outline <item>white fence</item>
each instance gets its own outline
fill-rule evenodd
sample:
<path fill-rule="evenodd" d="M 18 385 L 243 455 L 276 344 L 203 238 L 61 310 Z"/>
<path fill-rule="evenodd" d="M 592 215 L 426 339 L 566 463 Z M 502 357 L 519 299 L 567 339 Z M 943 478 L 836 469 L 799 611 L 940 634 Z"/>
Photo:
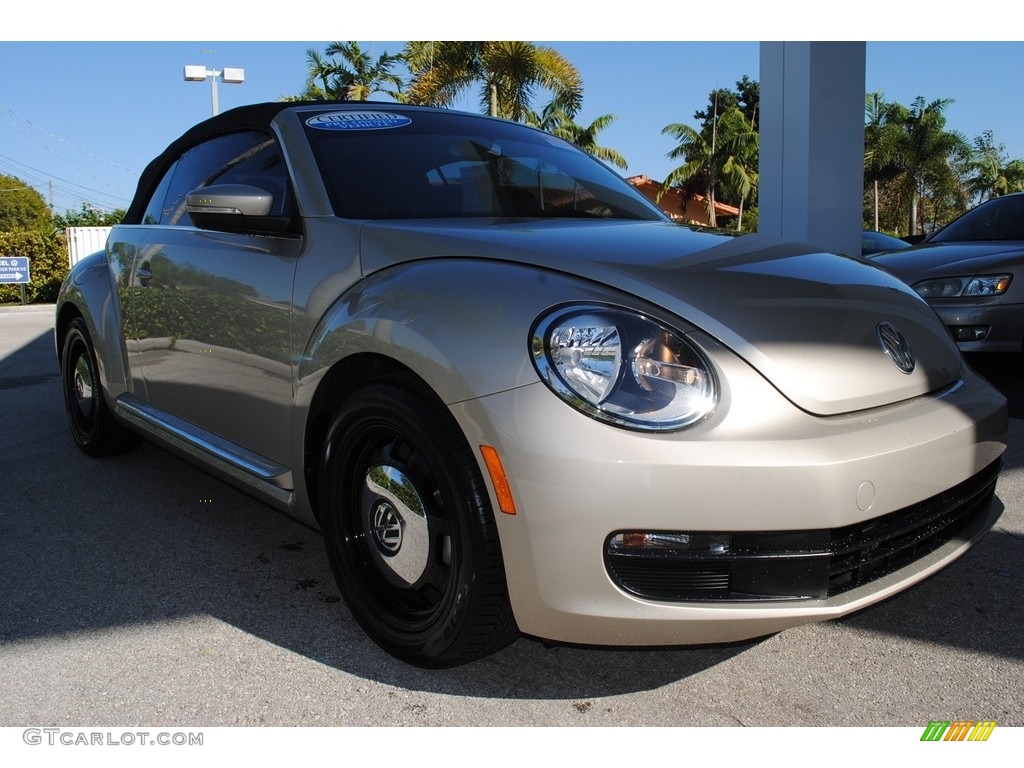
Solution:
<path fill-rule="evenodd" d="M 74 266 L 78 261 L 94 252 L 104 249 L 111 227 L 71 227 L 65 229 L 69 261 L 69 266 Z"/>

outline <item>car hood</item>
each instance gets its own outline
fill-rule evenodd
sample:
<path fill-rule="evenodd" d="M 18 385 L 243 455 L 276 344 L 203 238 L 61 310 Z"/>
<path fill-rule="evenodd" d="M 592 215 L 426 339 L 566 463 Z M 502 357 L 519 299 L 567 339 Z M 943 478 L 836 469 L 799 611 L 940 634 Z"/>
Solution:
<path fill-rule="evenodd" d="M 361 246 L 364 271 L 371 272 L 401 261 L 435 257 L 469 257 L 518 262 L 595 280 L 658 305 L 716 338 L 755 368 L 798 407 L 815 414 L 832 415 L 876 407 L 926 394 L 955 382 L 961 374 L 960 353 L 926 302 L 899 280 L 863 261 L 757 235 L 732 238 L 693 232 L 673 224 L 656 222 L 514 222 L 493 220 L 369 224 L 364 226 Z M 903 374 L 881 349 L 877 327 L 883 320 L 892 323 L 904 334 L 918 361 L 913 373 Z"/>
<path fill-rule="evenodd" d="M 890 252 L 871 258 L 872 263 L 878 264 L 909 283 L 933 277 L 970 276 L 1003 268 L 1008 260 L 1019 261 L 1024 255 L 1024 241 L 1002 241 L 996 242 L 976 241 L 951 243 L 925 243 L 906 250 Z"/>

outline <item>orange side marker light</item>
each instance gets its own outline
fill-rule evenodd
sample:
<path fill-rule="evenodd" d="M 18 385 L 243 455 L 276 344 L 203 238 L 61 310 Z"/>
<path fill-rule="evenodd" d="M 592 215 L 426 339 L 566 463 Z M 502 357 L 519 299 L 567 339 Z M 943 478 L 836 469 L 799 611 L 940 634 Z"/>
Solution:
<path fill-rule="evenodd" d="M 508 480 L 496 449 L 486 445 L 481 445 L 480 450 L 488 470 L 498 501 L 500 511 L 505 514 L 516 515 L 516 509 Z"/>

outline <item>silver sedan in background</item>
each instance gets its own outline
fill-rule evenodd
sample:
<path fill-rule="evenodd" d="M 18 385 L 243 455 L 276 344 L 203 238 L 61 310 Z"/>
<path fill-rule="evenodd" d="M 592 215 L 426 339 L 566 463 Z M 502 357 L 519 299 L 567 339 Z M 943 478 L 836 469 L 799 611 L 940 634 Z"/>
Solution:
<path fill-rule="evenodd" d="M 966 352 L 1024 352 L 1024 193 L 1016 193 L 987 201 L 961 216 L 914 248 L 877 255 L 871 259 L 908 283 L 935 309 L 962 350 Z"/>

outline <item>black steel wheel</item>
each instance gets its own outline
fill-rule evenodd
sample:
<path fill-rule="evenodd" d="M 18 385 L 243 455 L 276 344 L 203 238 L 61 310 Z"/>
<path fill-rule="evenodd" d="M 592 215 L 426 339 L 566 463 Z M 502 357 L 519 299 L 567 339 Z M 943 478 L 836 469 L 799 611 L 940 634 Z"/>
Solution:
<path fill-rule="evenodd" d="M 130 451 L 139 445 L 141 438 L 116 421 L 105 402 L 98 373 L 95 353 L 86 324 L 81 318 L 76 318 L 70 324 L 64 336 L 61 358 L 62 387 L 67 415 L 73 438 L 80 449 L 90 456 L 100 456 Z"/>
<path fill-rule="evenodd" d="M 498 536 L 488 496 L 475 457 L 452 416 L 432 392 L 417 381 L 398 380 L 362 389 L 343 404 L 328 433 L 321 465 L 321 520 L 330 562 L 343 597 L 355 618 L 374 641 L 394 656 L 422 667 L 448 667 L 474 660 L 510 644 L 518 635 L 509 603 Z"/>

